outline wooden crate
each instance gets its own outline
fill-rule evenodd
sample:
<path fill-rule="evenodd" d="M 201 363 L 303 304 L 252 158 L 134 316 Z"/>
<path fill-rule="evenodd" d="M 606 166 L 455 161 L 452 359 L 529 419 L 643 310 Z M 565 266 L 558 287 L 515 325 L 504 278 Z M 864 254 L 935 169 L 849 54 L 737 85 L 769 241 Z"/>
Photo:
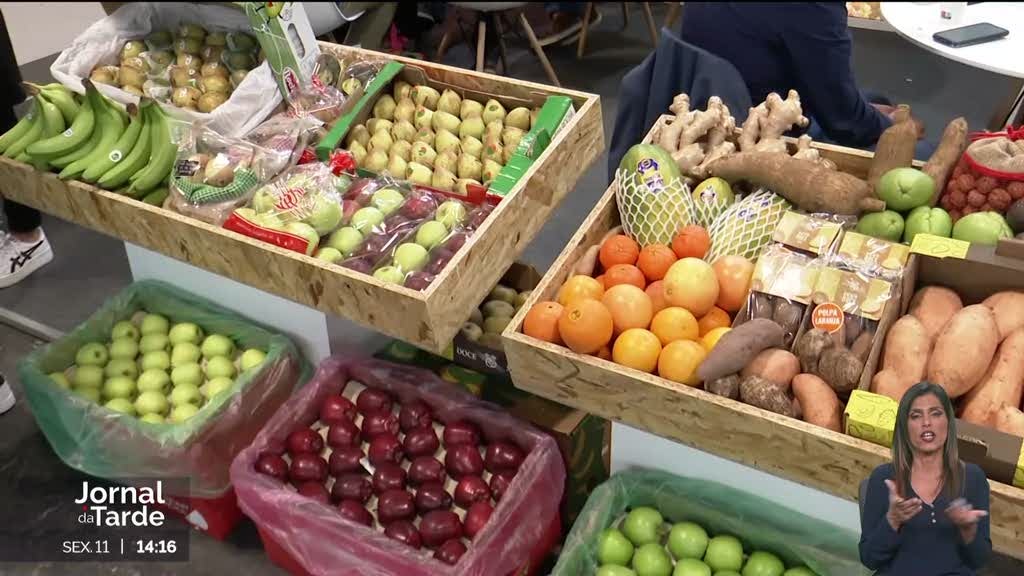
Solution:
<path fill-rule="evenodd" d="M 350 320 L 437 353 L 444 350 L 465 320 L 542 227 L 550 214 L 574 187 L 577 180 L 605 148 L 600 100 L 596 95 L 531 83 L 442 65 L 324 43 L 322 48 L 344 56 L 397 60 L 420 67 L 435 81 L 471 90 L 525 98 L 539 94 L 568 96 L 574 101 L 575 115 L 555 136 L 550 145 L 425 292 L 418 292 L 302 255 L 227 230 L 82 183 L 61 181 L 53 174 L 37 172 L 29 165 L 0 157 L 0 195 L 58 217 L 144 247 L 229 278 Z"/>
<path fill-rule="evenodd" d="M 520 332 L 525 313 L 538 301 L 555 300 L 558 289 L 571 274 L 572 267 L 586 250 L 620 222 L 613 187 L 609 188 L 503 334 L 505 350 L 514 385 L 535 394 L 605 417 L 850 500 L 857 500 L 859 484 L 877 466 L 889 460 L 889 449 L 838 433 L 591 356 L 573 353 L 567 348 L 531 338 Z M 991 481 L 992 538 L 997 551 L 1024 559 L 1024 490 Z M 822 154 L 853 175 L 865 177 L 871 158 L 871 153 L 816 143 Z"/>

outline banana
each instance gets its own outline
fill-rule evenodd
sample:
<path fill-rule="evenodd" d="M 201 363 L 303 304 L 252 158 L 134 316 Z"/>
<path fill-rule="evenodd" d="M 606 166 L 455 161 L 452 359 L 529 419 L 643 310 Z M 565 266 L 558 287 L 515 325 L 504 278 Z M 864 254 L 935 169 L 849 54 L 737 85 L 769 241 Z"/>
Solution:
<path fill-rule="evenodd" d="M 60 84 L 50 85 L 37 87 L 61 112 L 65 120 L 65 124 L 71 125 L 80 111 L 80 106 L 75 100 L 74 95 L 66 88 Z"/>
<path fill-rule="evenodd" d="M 136 142 L 141 132 L 143 123 L 140 114 L 136 114 L 130 124 L 117 141 L 112 144 L 107 150 L 97 150 L 99 160 L 87 168 L 82 175 L 84 182 L 94 183 L 116 164 L 122 160 L 129 154 Z"/>
<path fill-rule="evenodd" d="M 171 140 L 170 127 L 166 117 L 158 104 L 154 104 L 151 108 L 150 122 L 152 123 L 151 134 L 151 151 L 148 165 L 141 171 L 136 173 L 130 179 L 131 183 L 129 195 L 148 192 L 167 180 L 173 167 L 177 153 L 177 148 Z"/>
<path fill-rule="evenodd" d="M 36 141 L 43 132 L 45 126 L 43 114 L 38 102 L 34 100 L 32 115 L 31 126 L 21 137 L 5 150 L 4 155 L 9 158 L 15 158 L 24 152 L 28 146 Z"/>
<path fill-rule="evenodd" d="M 59 135 L 36 142 L 30 147 L 29 154 L 42 158 L 55 158 L 67 155 L 72 152 L 89 139 L 96 126 L 98 105 L 102 96 L 97 92 L 90 82 L 86 81 L 88 93 L 86 103 L 82 106 L 72 122 L 70 127 Z"/>
<path fill-rule="evenodd" d="M 125 129 L 124 122 L 115 106 L 104 102 L 102 112 L 98 121 L 98 127 L 100 135 L 96 146 L 83 157 L 64 167 L 59 174 L 60 179 L 77 178 L 89 167 L 98 162 L 103 151 L 110 149 L 122 135 Z"/>
<path fill-rule="evenodd" d="M 162 206 L 169 193 L 169 189 L 165 186 L 148 193 L 142 200 L 145 203 L 155 206 Z"/>
<path fill-rule="evenodd" d="M 117 163 L 98 179 L 97 185 L 103 189 L 114 190 L 128 182 L 130 177 L 144 168 L 149 161 L 151 146 L 151 123 L 146 112 L 140 110 L 141 130 L 135 143 L 131 150 L 124 159 Z"/>
<path fill-rule="evenodd" d="M 3 153 L 9 147 L 18 140 L 31 128 L 33 119 L 36 117 L 36 111 L 34 105 L 29 113 L 23 117 L 10 129 L 0 137 L 0 153 Z"/>
<path fill-rule="evenodd" d="M 43 114 L 44 129 L 42 133 L 40 139 L 56 136 L 65 130 L 66 126 L 64 117 L 56 105 L 51 102 L 44 93 L 38 92 L 35 97 Z M 49 166 L 47 160 L 42 158 L 31 157 L 31 162 L 36 169 L 42 171 L 48 170 Z"/>

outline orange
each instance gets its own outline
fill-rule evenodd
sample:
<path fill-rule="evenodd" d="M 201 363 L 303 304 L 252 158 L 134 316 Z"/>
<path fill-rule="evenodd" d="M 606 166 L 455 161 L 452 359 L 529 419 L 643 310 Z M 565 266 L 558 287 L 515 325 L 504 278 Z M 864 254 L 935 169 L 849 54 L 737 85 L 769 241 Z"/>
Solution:
<path fill-rule="evenodd" d="M 662 348 L 659 340 L 654 334 L 647 330 L 635 328 L 624 332 L 617 338 L 613 348 L 612 355 L 613 361 L 621 365 L 647 372 L 653 372 L 658 365 L 658 361 Z"/>
<path fill-rule="evenodd" d="M 613 334 L 613 323 L 611 314 L 608 310 L 600 301 L 583 297 L 574 301 L 565 307 L 558 321 L 559 333 L 564 343 L 575 352 L 585 354 L 594 354 L 609 343 Z"/>
<path fill-rule="evenodd" d="M 604 277 L 604 284 L 609 288 L 621 284 L 631 284 L 643 290 L 646 286 L 646 281 L 643 273 L 636 266 L 625 264 L 617 264 L 606 270 Z"/>
<path fill-rule="evenodd" d="M 601 285 L 603 289 L 606 289 L 604 279 L 605 281 L 605 279 L 604 274 L 600 275 L 595 278 Z"/>
<path fill-rule="evenodd" d="M 729 327 L 718 327 L 712 329 L 701 337 L 701 342 L 706 350 L 709 352 L 714 348 L 722 337 L 732 329 Z"/>
<path fill-rule="evenodd" d="M 552 343 L 561 344 L 562 340 L 558 330 L 558 320 L 564 307 L 557 302 L 543 301 L 534 305 L 526 315 L 523 322 L 523 333 L 529 336 Z"/>
<path fill-rule="evenodd" d="M 607 269 L 617 264 L 635 264 L 639 255 L 640 248 L 636 241 L 625 235 L 620 234 L 611 237 L 602 244 L 599 253 L 599 260 L 602 266 Z"/>
<path fill-rule="evenodd" d="M 651 244 L 643 248 L 640 252 L 636 266 L 641 270 L 648 281 L 652 281 L 661 280 L 665 275 L 668 269 L 677 259 L 672 249 L 666 245 L 660 244 Z"/>
<path fill-rule="evenodd" d="M 663 345 L 667 345 L 671 342 L 678 340 L 697 340 L 699 336 L 699 329 L 697 320 L 688 310 L 678 307 L 668 307 L 656 314 L 651 323 L 650 329 L 659 339 Z"/>
<path fill-rule="evenodd" d="M 577 275 L 568 279 L 560 289 L 557 298 L 558 303 L 566 306 L 575 301 L 581 299 L 591 299 L 598 300 L 602 297 L 604 290 L 602 284 L 595 279 L 591 277 L 583 275 Z"/>
<path fill-rule="evenodd" d="M 696 317 L 702 317 L 714 306 L 719 294 L 719 286 L 713 268 L 705 261 L 690 256 L 679 260 L 671 266 L 663 281 L 666 301 L 673 306 L 680 306 L 687 309 Z"/>
<path fill-rule="evenodd" d="M 690 257 L 699 258 L 703 258 L 707 252 L 710 246 L 710 238 L 707 231 L 702 227 L 698 225 L 690 225 L 681 229 L 673 239 L 671 248 L 679 259 Z"/>
<path fill-rule="evenodd" d="M 741 256 L 731 255 L 718 258 L 712 265 L 720 288 L 717 302 L 717 306 L 729 312 L 738 312 L 747 299 L 750 288 L 754 265 L 751 261 Z"/>
<path fill-rule="evenodd" d="M 664 347 L 658 361 L 658 374 L 662 377 L 672 381 L 692 386 L 698 386 L 700 381 L 696 373 L 699 366 L 707 356 L 707 352 L 701 344 L 690 340 L 677 340 Z"/>
<path fill-rule="evenodd" d="M 615 333 L 620 333 L 633 328 L 646 328 L 650 325 L 653 314 L 653 307 L 650 297 L 641 289 L 630 284 L 621 284 L 609 288 L 602 297 L 602 302 L 612 315 Z"/>
<path fill-rule="evenodd" d="M 651 299 L 654 313 L 656 314 L 668 306 L 664 295 L 663 282 L 659 280 L 648 285 L 645 291 Z"/>
<path fill-rule="evenodd" d="M 731 316 L 724 310 L 715 306 L 705 315 L 699 319 L 698 324 L 700 336 L 704 336 L 710 331 L 715 328 L 722 327 L 731 327 Z"/>

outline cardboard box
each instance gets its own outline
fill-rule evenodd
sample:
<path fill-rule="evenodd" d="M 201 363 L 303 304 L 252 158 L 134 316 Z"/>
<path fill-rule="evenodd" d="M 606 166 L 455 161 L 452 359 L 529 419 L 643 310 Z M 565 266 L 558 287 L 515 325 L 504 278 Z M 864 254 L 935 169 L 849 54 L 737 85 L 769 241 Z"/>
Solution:
<path fill-rule="evenodd" d="M 321 52 L 310 23 L 301 2 L 282 2 L 278 3 L 258 2 L 244 2 L 244 7 L 252 29 L 264 52 L 274 74 L 285 101 L 292 102 L 298 95 L 303 87 L 311 82 L 317 58 Z"/>
<path fill-rule="evenodd" d="M 960 459 L 977 464 L 985 471 L 988 478 L 1004 483 L 1024 487 L 1024 439 L 989 428 L 977 425 L 957 419 L 958 444 Z"/>
<path fill-rule="evenodd" d="M 886 396 L 872 393 L 865 390 L 856 390 L 851 393 L 844 412 L 844 430 L 846 434 L 883 446 L 891 447 L 895 426 L 898 403 Z"/>

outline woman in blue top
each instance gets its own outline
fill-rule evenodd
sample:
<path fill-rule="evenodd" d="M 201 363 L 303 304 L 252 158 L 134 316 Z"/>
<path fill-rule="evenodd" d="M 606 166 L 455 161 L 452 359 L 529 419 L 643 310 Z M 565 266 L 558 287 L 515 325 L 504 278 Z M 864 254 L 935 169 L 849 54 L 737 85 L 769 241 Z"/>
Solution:
<path fill-rule="evenodd" d="M 983 471 L 976 465 L 962 463 L 958 456 L 956 426 L 952 405 L 944 389 L 932 383 L 922 382 L 910 388 L 900 401 L 892 447 L 892 463 L 877 467 L 869 479 L 862 518 L 862 535 L 859 547 L 862 563 L 882 576 L 970 576 L 983 566 L 991 552 L 988 512 L 989 504 L 989 486 Z"/>

